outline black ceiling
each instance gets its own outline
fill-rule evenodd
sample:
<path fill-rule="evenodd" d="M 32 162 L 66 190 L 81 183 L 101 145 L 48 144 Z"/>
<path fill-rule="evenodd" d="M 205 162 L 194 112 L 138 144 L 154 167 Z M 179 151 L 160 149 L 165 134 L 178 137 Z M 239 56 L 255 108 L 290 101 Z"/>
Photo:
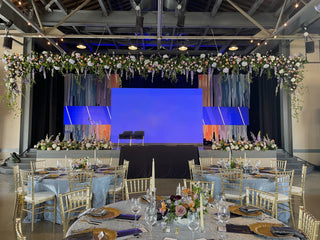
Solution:
<path fill-rule="evenodd" d="M 86 52 L 106 51 L 124 53 L 128 52 L 128 46 L 132 43 L 137 44 L 140 51 L 150 52 L 161 51 L 175 52 L 180 45 L 187 44 L 190 53 L 210 52 L 215 53 L 226 52 L 231 45 L 238 45 L 238 50 L 232 53 L 245 55 L 257 50 L 264 52 L 269 51 L 276 51 L 280 40 L 292 40 L 298 38 L 304 38 L 303 34 L 306 30 L 311 34 L 318 34 L 319 26 L 318 22 L 319 14 L 314 8 L 320 4 L 320 0 L 190 0 L 86 0 L 82 1 L 66 0 L 1 0 L 0 15 L 3 27 L 10 22 L 14 23 L 9 29 L 17 29 L 23 34 L 15 36 L 28 36 L 33 38 L 38 49 L 67 52 L 75 51 L 77 43 L 82 42 L 87 46 Z M 143 23 L 137 26 L 136 20 L 140 16 L 144 18 Z M 51 45 L 47 45 L 47 41 L 51 41 Z M 181 7 L 177 6 L 181 1 Z M 284 26 L 286 22 L 288 26 Z"/>

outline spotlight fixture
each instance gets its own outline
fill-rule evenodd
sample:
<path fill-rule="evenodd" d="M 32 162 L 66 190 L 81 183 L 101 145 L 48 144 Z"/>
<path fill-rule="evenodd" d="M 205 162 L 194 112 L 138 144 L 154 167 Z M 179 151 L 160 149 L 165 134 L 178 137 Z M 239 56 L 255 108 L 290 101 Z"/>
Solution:
<path fill-rule="evenodd" d="M 76 47 L 79 49 L 86 49 L 86 45 L 82 44 L 84 43 L 79 43 Z"/>
<path fill-rule="evenodd" d="M 183 44 L 184 45 L 182 45 L 178 48 L 180 51 L 184 51 L 188 50 L 188 47 L 187 46 Z"/>
<path fill-rule="evenodd" d="M 229 49 L 230 51 L 234 51 L 238 50 L 238 46 L 234 45 L 230 46 Z"/>
<path fill-rule="evenodd" d="M 128 46 L 128 49 L 134 51 L 138 49 L 137 46 L 134 45 L 134 44 L 130 44 L 132 45 Z"/>
<path fill-rule="evenodd" d="M 12 43 L 13 41 L 12 37 L 5 36 L 4 39 L 3 44 L 3 48 L 8 49 L 10 49 L 11 51 L 12 47 Z"/>

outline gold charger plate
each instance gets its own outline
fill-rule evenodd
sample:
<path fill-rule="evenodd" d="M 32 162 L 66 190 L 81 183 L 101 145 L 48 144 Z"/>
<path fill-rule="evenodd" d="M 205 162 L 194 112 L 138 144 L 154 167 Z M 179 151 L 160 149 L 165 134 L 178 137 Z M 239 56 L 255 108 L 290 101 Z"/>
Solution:
<path fill-rule="evenodd" d="M 58 178 L 60 176 L 57 174 L 50 174 L 50 178 Z"/>
<path fill-rule="evenodd" d="M 107 214 L 103 216 L 93 216 L 89 214 L 87 216 L 91 217 L 89 218 L 102 219 L 109 219 L 114 218 L 120 215 L 120 210 L 114 208 L 106 207 L 102 207 L 102 208 L 107 210 Z"/>
<path fill-rule="evenodd" d="M 262 211 L 260 211 L 248 214 L 241 211 L 240 210 L 239 208 L 243 206 L 239 205 L 233 205 L 235 206 L 230 206 L 229 209 L 231 213 L 241 216 L 249 217 L 253 217 L 260 216 L 262 213 Z"/>
<path fill-rule="evenodd" d="M 89 229 L 79 232 L 81 233 L 90 232 L 92 231 L 94 236 L 96 237 L 101 233 L 99 232 L 103 231 L 106 237 L 106 239 L 111 240 L 113 240 L 117 238 L 117 233 L 116 231 L 104 228 L 95 228 L 93 229 Z"/>
<path fill-rule="evenodd" d="M 49 172 L 47 171 L 38 171 L 38 174 L 47 174 Z"/>
<path fill-rule="evenodd" d="M 267 223 L 260 222 L 258 223 L 250 224 L 249 226 L 250 230 L 259 235 L 262 236 L 269 238 L 285 238 L 293 236 L 291 235 L 282 236 L 274 235 L 271 231 L 271 227 L 274 226 L 281 227 L 285 226 L 283 224 Z"/>

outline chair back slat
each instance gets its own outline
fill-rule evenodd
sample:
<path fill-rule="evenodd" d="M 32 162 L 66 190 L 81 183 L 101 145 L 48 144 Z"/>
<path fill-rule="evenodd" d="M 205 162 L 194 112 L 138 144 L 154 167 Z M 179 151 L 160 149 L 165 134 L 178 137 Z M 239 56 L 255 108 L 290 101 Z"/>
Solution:
<path fill-rule="evenodd" d="M 182 179 L 184 180 L 184 187 L 187 188 L 192 189 L 193 186 L 195 186 L 199 187 L 211 197 L 213 198 L 214 196 L 214 186 L 215 182 L 214 181 L 208 182 L 210 181 L 199 181 L 186 179 Z"/>
<path fill-rule="evenodd" d="M 318 238 L 318 236 L 320 221 L 318 220 L 309 212 L 302 206 L 300 206 L 299 209 L 299 213 L 298 230 L 302 232 L 307 238 L 309 240 L 317 240 Z"/>
<path fill-rule="evenodd" d="M 147 192 L 147 190 L 152 188 L 152 177 L 148 178 L 144 178 L 130 179 L 125 179 L 124 181 L 125 189 L 126 199 L 129 200 L 131 195 L 148 193 Z"/>
<path fill-rule="evenodd" d="M 275 198 L 273 194 L 263 191 L 247 187 L 246 190 L 246 205 L 248 206 L 252 206 L 257 207 L 263 210 L 264 210 L 265 213 L 267 213 L 273 217 L 275 217 L 276 198 Z"/>
<path fill-rule="evenodd" d="M 69 189 L 71 191 L 77 190 L 88 187 L 89 187 L 91 191 L 93 175 L 93 170 L 71 170 L 73 171 L 68 171 Z"/>

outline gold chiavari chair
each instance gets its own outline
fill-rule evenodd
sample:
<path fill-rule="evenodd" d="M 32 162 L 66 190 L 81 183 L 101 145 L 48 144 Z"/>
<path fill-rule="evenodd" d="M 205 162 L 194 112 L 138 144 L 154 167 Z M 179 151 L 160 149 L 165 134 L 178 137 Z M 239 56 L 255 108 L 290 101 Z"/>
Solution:
<path fill-rule="evenodd" d="M 129 200 L 131 195 L 135 195 L 140 194 L 147 193 L 147 190 L 152 188 L 152 177 L 148 178 L 144 178 L 128 179 L 124 179 L 125 192 L 126 200 Z"/>
<path fill-rule="evenodd" d="M 194 164 L 191 166 L 192 176 L 192 180 L 199 181 L 203 181 L 203 170 L 201 165 L 198 165 Z"/>
<path fill-rule="evenodd" d="M 128 171 L 130 162 L 129 161 L 124 159 L 123 164 L 125 168 L 125 179 L 127 179 Z"/>
<path fill-rule="evenodd" d="M 299 216 L 298 227 L 297 229 L 303 233 L 307 238 L 309 240 L 316 240 L 318 239 L 318 235 L 320 223 L 320 221 L 318 220 L 302 206 L 300 206 L 299 209 Z"/>
<path fill-rule="evenodd" d="M 294 196 L 298 196 L 302 198 L 302 204 L 304 208 L 305 206 L 305 185 L 307 170 L 307 166 L 305 165 L 302 166 L 301 178 L 301 182 L 300 186 L 292 186 L 291 191 L 291 195 Z"/>
<path fill-rule="evenodd" d="M 27 191 L 23 193 L 24 197 L 23 199 L 23 203 L 21 211 L 21 217 L 23 212 L 27 212 L 31 214 L 32 218 L 31 223 L 31 231 L 33 231 L 34 222 L 34 218 L 36 214 L 42 214 L 45 212 L 52 212 L 53 214 L 53 228 L 55 224 L 56 206 L 56 198 L 55 193 L 49 191 L 35 192 L 34 185 L 34 172 L 29 170 L 20 170 L 21 179 L 22 183 L 22 189 L 27 189 Z M 49 204 L 45 202 L 47 202 L 52 200 L 54 204 Z"/>
<path fill-rule="evenodd" d="M 88 187 L 77 190 L 68 192 L 68 193 L 63 194 L 59 194 L 59 201 L 60 205 L 62 222 L 63 228 L 63 233 L 65 237 L 67 231 L 68 230 L 70 221 L 77 218 L 78 214 L 82 211 L 90 208 L 90 199 L 91 191 L 89 187 Z"/>
<path fill-rule="evenodd" d="M 240 201 L 241 206 L 244 198 L 245 198 L 246 194 L 242 190 L 242 186 L 243 174 L 242 170 L 238 169 L 220 169 L 220 173 L 222 189 L 222 193 L 225 197 L 225 199 L 236 200 Z"/>
<path fill-rule="evenodd" d="M 269 194 L 273 194 L 271 198 L 274 198 L 276 202 L 275 211 L 275 217 L 278 218 L 278 213 L 289 212 L 290 214 L 293 227 L 294 225 L 294 219 L 292 206 L 291 195 L 291 191 L 294 173 L 294 169 L 290 171 L 277 171 L 275 174 L 275 179 L 276 191 Z"/>
<path fill-rule="evenodd" d="M 271 167 L 276 169 L 280 171 L 286 171 L 287 160 L 271 160 Z"/>
<path fill-rule="evenodd" d="M 126 174 L 126 166 L 124 165 L 119 165 L 119 166 L 115 168 L 114 175 L 114 184 L 109 186 L 109 190 L 107 196 L 107 202 L 110 202 L 111 198 L 113 201 L 113 203 L 116 202 L 117 197 L 115 196 L 120 195 L 122 196 L 117 199 L 124 199 L 124 182 Z"/>
<path fill-rule="evenodd" d="M 200 164 L 203 168 L 204 167 L 212 166 L 214 164 L 213 161 L 212 157 L 201 157 L 199 158 Z"/>
<path fill-rule="evenodd" d="M 30 161 L 30 164 L 31 170 L 35 171 L 33 172 L 44 170 L 46 169 L 46 160 L 44 159 L 38 159 L 35 161 Z"/>
<path fill-rule="evenodd" d="M 19 211 L 20 213 L 21 211 L 22 204 L 23 202 L 24 192 L 28 191 L 27 190 L 27 188 L 23 188 L 23 186 L 21 180 L 19 165 L 18 164 L 13 167 L 14 182 L 15 190 L 14 209 L 13 219 L 15 219 Z"/>
<path fill-rule="evenodd" d="M 25 240 L 27 239 L 25 235 L 23 234 L 22 229 L 22 225 L 21 218 L 16 218 L 15 223 L 15 228 L 17 240 Z"/>
<path fill-rule="evenodd" d="M 246 190 L 246 205 L 249 206 L 253 206 L 261 209 L 265 211 L 264 212 L 269 214 L 270 216 L 275 217 L 275 210 L 276 202 L 274 197 L 273 199 L 273 195 L 267 192 L 251 188 L 247 187 Z"/>
<path fill-rule="evenodd" d="M 192 165 L 196 164 L 195 163 L 194 159 L 190 160 L 188 160 L 188 163 L 190 175 L 190 179 L 193 179 L 192 169 Z"/>
<path fill-rule="evenodd" d="M 93 174 L 93 170 L 74 170 L 72 171 L 68 171 L 69 189 L 70 191 L 79 190 L 79 189 L 89 187 L 91 192 Z"/>
<path fill-rule="evenodd" d="M 207 192 L 209 196 L 213 198 L 214 196 L 214 186 L 215 182 L 213 180 L 212 182 L 206 181 L 200 181 L 185 179 L 183 179 L 184 183 L 184 187 L 187 188 L 192 189 L 193 185 L 194 186 L 200 187 L 203 191 Z"/>

